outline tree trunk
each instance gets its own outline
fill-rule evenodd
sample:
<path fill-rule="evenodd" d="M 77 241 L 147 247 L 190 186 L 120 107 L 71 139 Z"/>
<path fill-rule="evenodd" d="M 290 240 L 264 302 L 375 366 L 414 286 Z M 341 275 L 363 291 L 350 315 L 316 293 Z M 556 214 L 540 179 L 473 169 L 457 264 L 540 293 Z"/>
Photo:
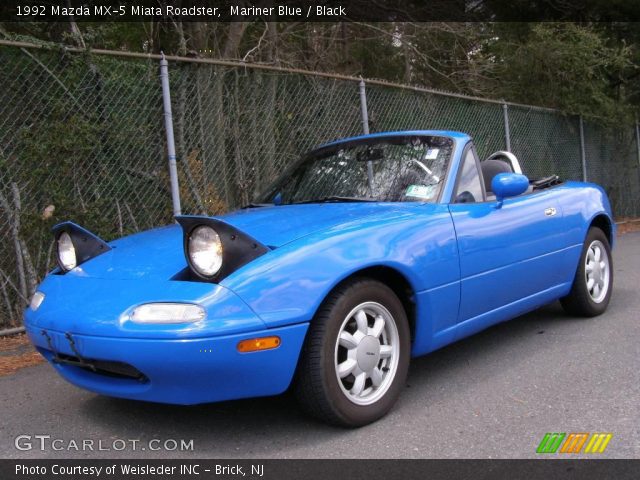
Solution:
<path fill-rule="evenodd" d="M 26 303 L 29 297 L 28 295 L 27 280 L 25 272 L 24 258 L 22 248 L 20 236 L 20 224 L 21 206 L 20 193 L 16 183 L 12 183 L 13 205 L 10 203 L 9 199 L 0 191 L 0 203 L 6 212 L 10 224 L 11 234 L 15 252 L 16 270 L 18 277 L 18 284 L 17 292 Z"/>
<path fill-rule="evenodd" d="M 208 48 L 208 24 L 205 22 L 189 22 L 190 41 L 192 52 L 193 54 L 198 55 Z"/>
<path fill-rule="evenodd" d="M 189 161 L 188 148 L 185 139 L 186 109 L 187 94 L 186 91 L 186 83 L 184 78 L 178 83 L 177 108 L 177 118 L 176 131 L 177 135 L 178 153 L 183 170 L 186 178 L 188 188 L 192 195 L 195 201 L 199 214 L 207 214 L 199 189 L 201 186 L 193 177 Z M 205 161 L 205 138 L 201 138 L 201 147 L 200 156 L 204 167 Z M 179 66 L 184 74 L 186 70 L 191 71 L 189 64 L 184 64 Z M 196 76 L 202 67 L 196 66 Z M 198 109 L 201 110 L 201 101 L 198 101 Z M 196 87 L 199 94 L 199 88 Z"/>
<path fill-rule="evenodd" d="M 248 25 L 248 22 L 233 22 L 229 24 L 229 28 L 225 45 L 222 51 L 222 59 L 230 59 L 237 58 L 238 49 Z"/>

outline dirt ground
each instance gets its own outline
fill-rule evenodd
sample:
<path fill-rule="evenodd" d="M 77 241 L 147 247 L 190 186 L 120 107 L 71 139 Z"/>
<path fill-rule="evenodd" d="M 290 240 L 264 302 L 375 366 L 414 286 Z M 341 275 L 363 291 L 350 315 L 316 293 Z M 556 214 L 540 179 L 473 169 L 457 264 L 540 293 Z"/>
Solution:
<path fill-rule="evenodd" d="M 626 233 L 636 231 L 640 231 L 640 219 L 633 219 L 624 217 L 617 220 L 618 236 L 622 235 Z"/>
<path fill-rule="evenodd" d="M 45 361 L 41 355 L 35 351 L 25 334 L 21 334 L 7 337 L 0 337 L 0 376 L 4 376 L 9 375 L 17 371 L 18 369 L 39 364 Z"/>
<path fill-rule="evenodd" d="M 39 353 L 34 350 L 25 334 L 20 334 L 7 337 L 0 337 L 0 376 L 4 376 L 12 374 L 22 368 L 39 364 L 45 362 Z M 618 236 L 624 235 L 629 232 L 640 231 L 640 219 L 621 218 L 617 220 Z"/>

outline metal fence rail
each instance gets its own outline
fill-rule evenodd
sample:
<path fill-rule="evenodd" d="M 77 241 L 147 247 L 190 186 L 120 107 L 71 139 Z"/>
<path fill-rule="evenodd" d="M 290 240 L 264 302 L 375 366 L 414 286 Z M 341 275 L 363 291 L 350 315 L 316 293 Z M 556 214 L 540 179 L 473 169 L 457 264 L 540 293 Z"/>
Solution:
<path fill-rule="evenodd" d="M 533 178 L 556 173 L 566 179 L 586 179 L 602 184 L 609 193 L 616 216 L 640 216 L 640 150 L 634 124 L 612 132 L 574 117 L 544 108 L 520 105 L 368 80 L 362 93 L 359 78 L 206 60 L 167 57 L 178 179 L 178 195 L 183 213 L 219 214 L 248 202 L 304 151 L 324 141 L 363 132 L 363 112 L 367 112 L 370 132 L 403 129 L 450 129 L 468 132 L 474 137 L 481 157 L 508 147 L 520 158 L 524 172 Z M 109 239 L 172 221 L 172 201 L 158 56 L 100 51 L 87 52 L 0 41 L 0 308 L 0 328 L 20 325 L 22 309 L 36 286 L 54 262 L 50 228 L 58 222 L 70 218 Z"/>

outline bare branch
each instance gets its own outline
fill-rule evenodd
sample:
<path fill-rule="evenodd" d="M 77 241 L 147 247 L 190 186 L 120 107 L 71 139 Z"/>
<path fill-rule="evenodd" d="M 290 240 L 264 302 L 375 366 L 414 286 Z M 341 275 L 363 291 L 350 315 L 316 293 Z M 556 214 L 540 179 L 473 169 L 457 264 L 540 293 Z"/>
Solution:
<path fill-rule="evenodd" d="M 266 21 L 265 24 L 265 28 L 261 36 L 258 41 L 257 45 L 252 48 L 248 51 L 247 52 L 242 59 L 243 62 L 246 62 L 248 57 L 254 52 L 260 49 L 262 42 L 267 34 L 269 30 L 269 25 Z"/>
<path fill-rule="evenodd" d="M 17 184 L 12 183 L 12 191 L 14 195 L 13 204 L 12 206 L 6 196 L 0 190 L 0 204 L 6 212 L 11 228 L 11 234 L 14 246 L 15 253 L 16 269 L 18 275 L 19 287 L 18 293 L 25 299 L 28 297 L 27 285 L 24 266 L 24 260 L 21 246 L 19 233 L 20 227 L 20 215 L 21 205 L 19 191 Z"/>

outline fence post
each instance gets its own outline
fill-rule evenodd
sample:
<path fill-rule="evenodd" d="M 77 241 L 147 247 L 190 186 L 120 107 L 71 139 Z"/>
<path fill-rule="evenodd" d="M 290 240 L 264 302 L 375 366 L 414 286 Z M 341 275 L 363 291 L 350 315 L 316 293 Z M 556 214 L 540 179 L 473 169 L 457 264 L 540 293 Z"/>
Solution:
<path fill-rule="evenodd" d="M 160 75 L 162 87 L 163 104 L 168 157 L 173 211 L 174 216 L 181 215 L 181 206 L 177 170 L 175 146 L 172 117 L 170 91 L 168 69 L 168 62 L 162 52 L 162 57 L 160 63 Z"/>
<path fill-rule="evenodd" d="M 363 130 L 364 134 L 370 134 L 369 127 L 368 111 L 366 93 L 366 86 L 364 81 L 361 77 L 359 84 L 360 102 L 362 122 Z M 374 195 L 373 186 L 373 166 L 371 161 L 367 161 L 367 169 L 368 183 L 370 194 L 373 198 Z"/>
<path fill-rule="evenodd" d="M 635 127 L 636 141 L 636 145 L 638 160 L 639 168 L 640 166 L 640 126 L 638 122 L 638 117 L 636 114 L 635 121 Z"/>
<path fill-rule="evenodd" d="M 363 79 L 361 78 L 359 83 L 360 101 L 361 113 L 363 130 L 364 134 L 370 134 L 369 128 L 368 109 L 366 95 L 366 85 Z"/>
<path fill-rule="evenodd" d="M 580 148 L 582 169 L 583 181 L 587 182 L 587 173 L 586 156 L 584 140 L 584 134 L 583 119 L 581 115 L 579 117 Z"/>
<path fill-rule="evenodd" d="M 511 153 L 510 132 L 509 120 L 508 109 L 508 105 L 503 103 L 504 130 L 505 132 L 505 140 L 506 150 Z"/>

